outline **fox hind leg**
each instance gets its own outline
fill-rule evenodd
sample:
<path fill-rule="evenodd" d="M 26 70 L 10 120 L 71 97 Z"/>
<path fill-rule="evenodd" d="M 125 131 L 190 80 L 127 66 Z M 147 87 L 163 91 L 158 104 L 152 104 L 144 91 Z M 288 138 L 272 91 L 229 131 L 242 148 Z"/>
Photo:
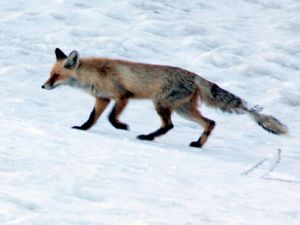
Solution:
<path fill-rule="evenodd" d="M 172 122 L 171 119 L 171 115 L 172 111 L 171 108 L 162 106 L 162 105 L 158 103 L 159 104 L 155 104 L 155 107 L 157 112 L 161 119 L 161 127 L 155 131 L 149 134 L 143 135 L 139 135 L 137 138 L 141 140 L 154 140 L 154 138 L 162 135 L 165 134 L 174 127 Z"/>
<path fill-rule="evenodd" d="M 203 133 L 201 135 L 198 140 L 190 143 L 191 148 L 192 147 L 196 147 L 200 148 L 206 143 L 208 138 L 215 126 L 215 122 L 203 116 L 197 108 L 196 99 L 194 100 L 196 101 L 187 103 L 177 108 L 176 112 L 183 117 L 189 120 L 199 123 L 204 129 Z"/>

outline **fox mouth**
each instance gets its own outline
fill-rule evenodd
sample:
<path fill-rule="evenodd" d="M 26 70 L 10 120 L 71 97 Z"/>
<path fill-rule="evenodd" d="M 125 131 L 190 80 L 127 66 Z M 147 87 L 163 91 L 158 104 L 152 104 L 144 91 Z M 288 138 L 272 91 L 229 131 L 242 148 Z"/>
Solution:
<path fill-rule="evenodd" d="M 43 89 L 50 90 L 54 89 L 57 85 L 44 84 L 40 87 Z"/>
<path fill-rule="evenodd" d="M 48 81 L 44 84 L 40 87 L 47 90 L 51 90 L 61 85 L 67 84 L 66 83 L 68 80 L 69 79 L 62 81 L 61 80 L 57 81 L 54 81 L 50 80 L 50 82 Z"/>
<path fill-rule="evenodd" d="M 49 84 L 45 84 L 40 87 L 47 90 L 49 90 L 53 89 Z"/>

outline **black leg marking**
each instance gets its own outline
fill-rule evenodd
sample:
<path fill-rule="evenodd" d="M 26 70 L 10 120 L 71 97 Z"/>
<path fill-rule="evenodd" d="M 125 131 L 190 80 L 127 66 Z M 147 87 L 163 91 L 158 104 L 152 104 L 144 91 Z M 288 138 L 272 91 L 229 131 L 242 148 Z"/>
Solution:
<path fill-rule="evenodd" d="M 154 140 L 155 137 L 154 136 L 149 134 L 150 135 L 139 135 L 136 137 L 140 140 L 146 140 L 150 141 Z"/>
<path fill-rule="evenodd" d="M 116 120 L 112 121 L 114 120 L 108 120 L 111 122 L 112 126 L 116 128 L 116 129 L 127 130 L 129 129 L 127 124 L 115 121 Z"/>
<path fill-rule="evenodd" d="M 199 141 L 195 141 L 190 143 L 190 147 L 194 147 L 201 148 L 206 142 L 209 136 L 214 128 L 216 123 L 214 121 L 206 119 L 209 121 L 209 126 L 202 134 L 198 140 Z"/>
<path fill-rule="evenodd" d="M 115 117 L 116 111 L 116 106 L 117 108 L 116 104 L 113 109 L 109 115 L 109 120 L 112 125 L 117 129 L 128 130 L 128 125 L 124 123 L 119 122 Z"/>
<path fill-rule="evenodd" d="M 169 125 L 165 127 L 160 128 L 154 132 L 146 135 L 139 135 L 137 138 L 141 140 L 154 140 L 155 137 L 162 135 L 166 133 L 174 127 L 172 123 L 171 125 Z"/>
<path fill-rule="evenodd" d="M 202 146 L 199 141 L 194 141 L 196 142 L 191 142 L 190 144 L 190 148 L 191 147 L 201 148 Z"/>
<path fill-rule="evenodd" d="M 128 96 L 126 95 L 121 100 L 117 101 L 110 114 L 108 118 L 111 124 L 117 129 L 128 130 L 128 125 L 119 121 L 118 118 L 118 116 L 122 113 L 128 102 L 128 100 L 129 94 Z"/>
<path fill-rule="evenodd" d="M 141 140 L 154 140 L 155 137 L 162 135 L 166 133 L 174 127 L 171 120 L 171 111 L 169 108 L 165 108 L 158 106 L 157 104 L 156 109 L 158 113 L 161 118 L 163 125 L 157 130 L 149 134 L 143 135 L 139 135 L 137 138 Z"/>
<path fill-rule="evenodd" d="M 88 120 L 83 124 L 80 126 L 74 126 L 72 127 L 73 129 L 86 130 L 90 128 L 94 123 L 95 115 L 95 108 L 94 108 L 90 115 Z"/>

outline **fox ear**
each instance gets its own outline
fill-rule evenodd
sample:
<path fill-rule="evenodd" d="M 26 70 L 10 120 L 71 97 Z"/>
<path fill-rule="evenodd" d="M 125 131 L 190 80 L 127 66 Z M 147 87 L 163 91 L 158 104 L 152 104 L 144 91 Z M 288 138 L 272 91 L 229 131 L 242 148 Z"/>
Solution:
<path fill-rule="evenodd" d="M 64 66 L 64 67 L 68 69 L 72 69 L 76 68 L 79 64 L 79 55 L 78 51 L 74 50 L 74 52 L 73 50 L 67 58 L 67 60 Z"/>
<path fill-rule="evenodd" d="M 59 60 L 63 60 L 67 58 L 67 56 L 58 48 L 56 48 L 55 51 L 56 59 Z"/>

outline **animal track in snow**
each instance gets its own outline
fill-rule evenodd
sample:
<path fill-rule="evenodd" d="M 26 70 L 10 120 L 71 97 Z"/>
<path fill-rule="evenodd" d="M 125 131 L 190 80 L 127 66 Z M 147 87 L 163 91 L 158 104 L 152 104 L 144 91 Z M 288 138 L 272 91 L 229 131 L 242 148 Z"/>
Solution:
<path fill-rule="evenodd" d="M 268 180 L 272 180 L 281 182 L 294 183 L 300 183 L 299 181 L 277 177 L 271 174 L 274 173 L 276 169 L 280 164 L 282 160 L 282 151 L 281 149 L 277 149 L 276 155 L 274 157 L 270 158 L 264 158 L 254 165 L 247 170 L 240 174 L 244 176 L 254 175 L 260 177 L 261 179 Z"/>

